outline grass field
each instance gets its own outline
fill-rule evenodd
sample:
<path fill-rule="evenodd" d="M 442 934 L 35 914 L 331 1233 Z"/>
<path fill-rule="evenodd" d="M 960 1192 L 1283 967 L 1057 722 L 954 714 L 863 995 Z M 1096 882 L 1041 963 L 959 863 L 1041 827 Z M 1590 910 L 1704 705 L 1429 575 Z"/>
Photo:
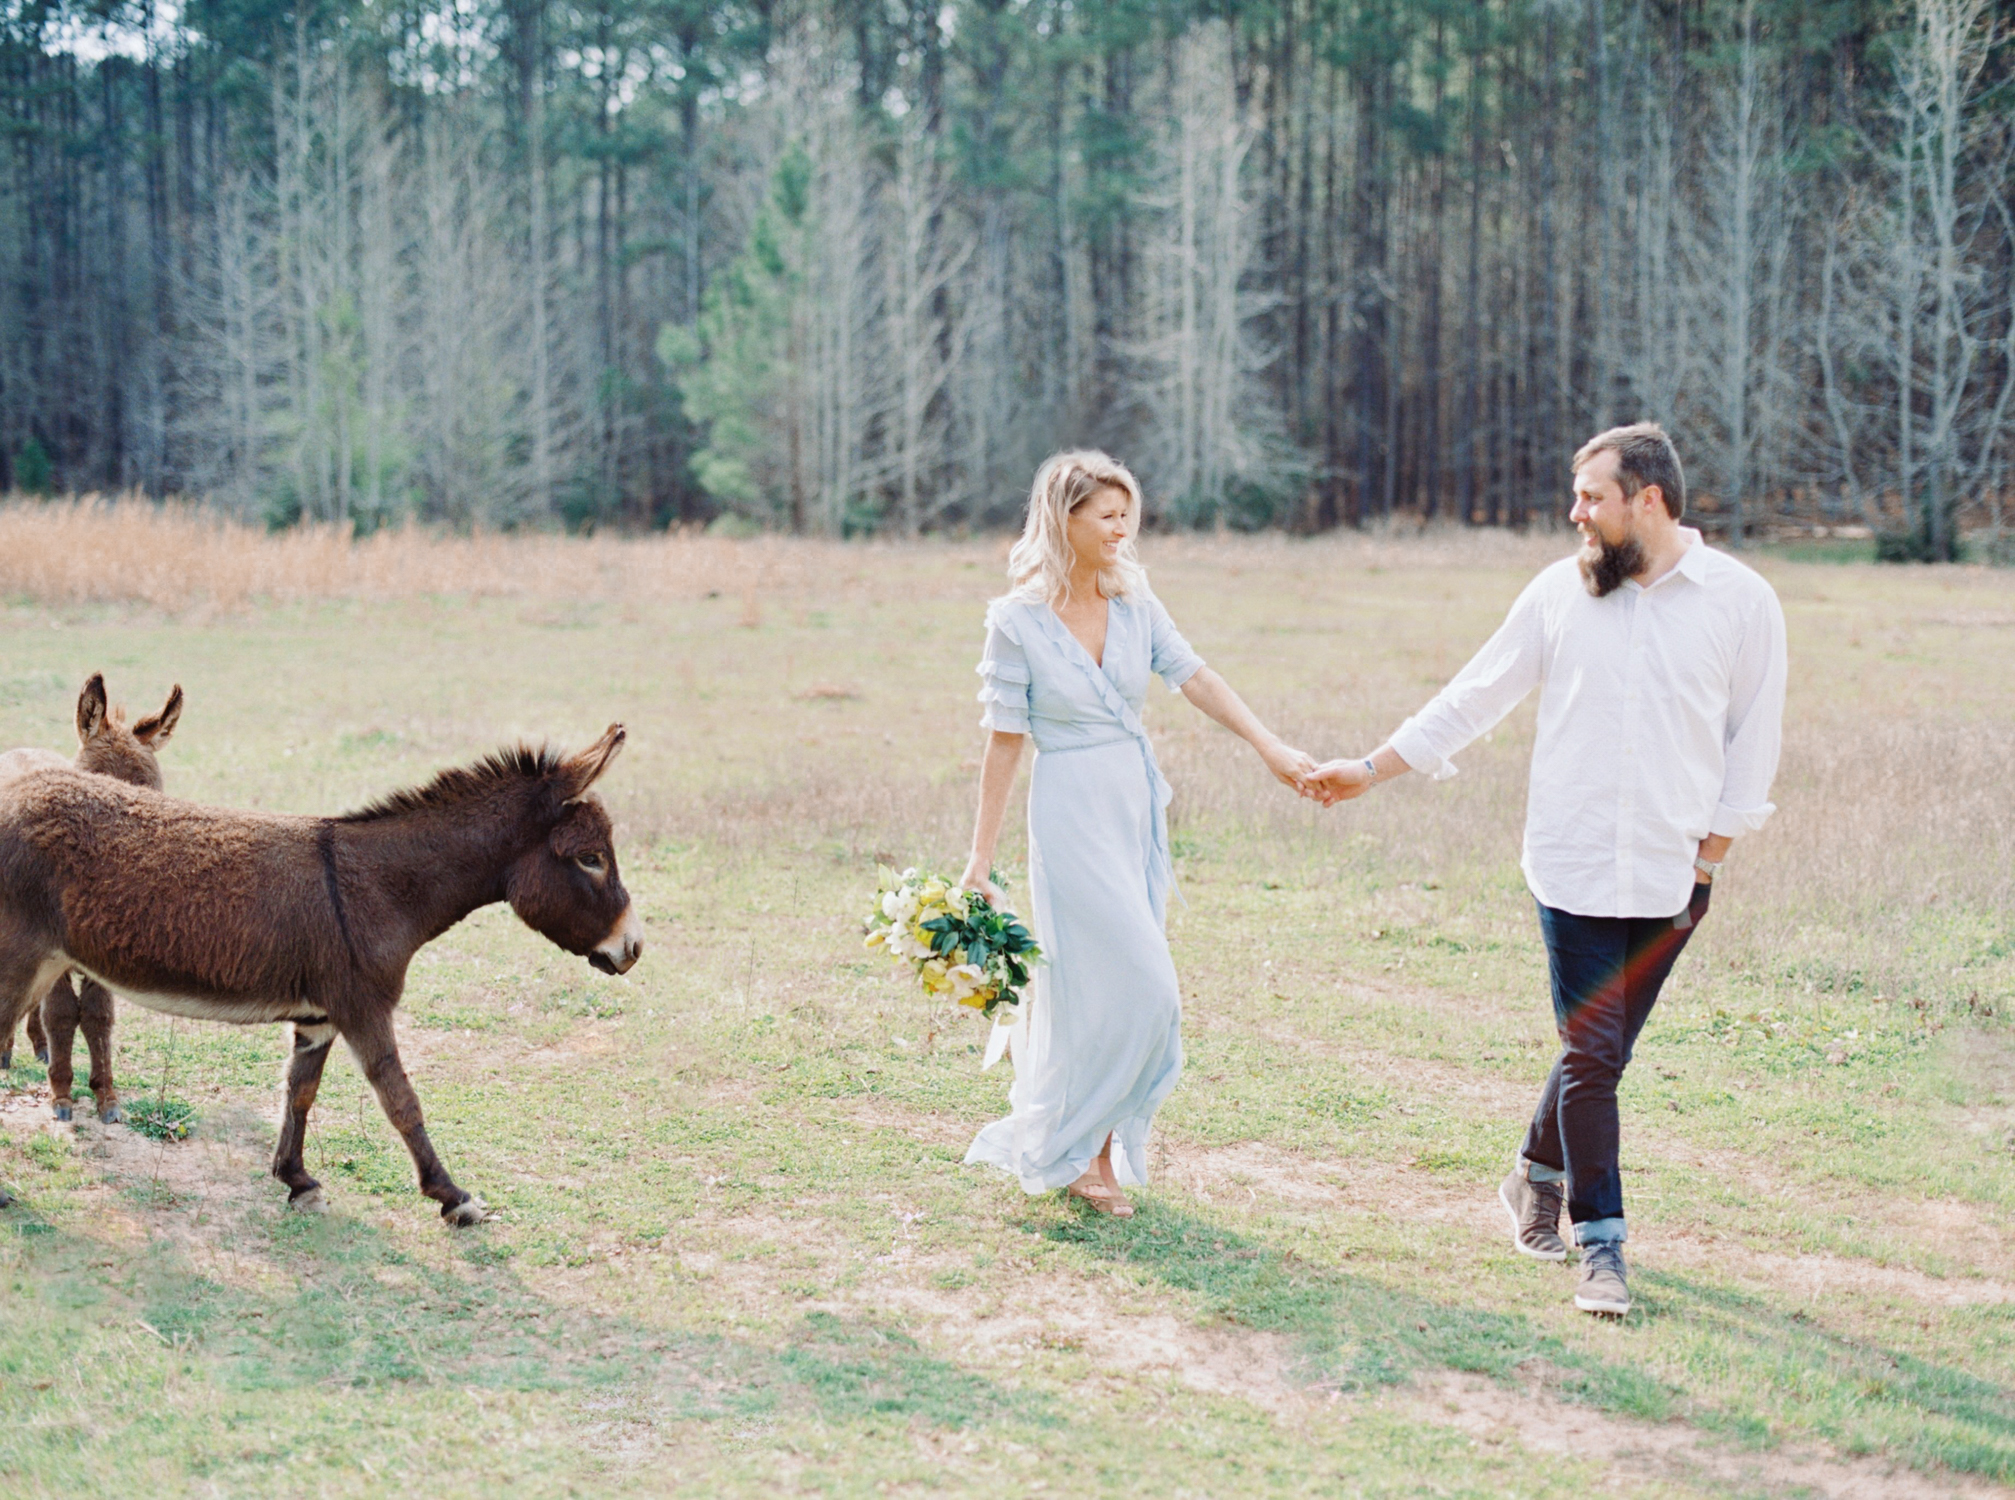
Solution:
<path fill-rule="evenodd" d="M 1795 661 L 1777 820 L 1738 848 L 1638 1053 L 1623 1100 L 1636 1311 L 1620 1324 L 1572 1312 L 1573 1271 L 1516 1258 L 1493 1195 L 1550 1056 L 1541 949 L 1516 866 L 1529 704 L 1439 786 L 1407 781 L 1327 814 L 1271 785 L 1241 746 L 1157 689 L 1148 718 L 1174 786 L 1188 1074 L 1156 1125 L 1154 1184 L 1121 1226 L 959 1163 L 973 1130 L 1004 1108 L 1006 1069 L 980 1073 L 976 1021 L 920 1000 L 859 946 L 877 858 L 957 867 L 972 807 L 979 619 L 1005 547 L 385 540 L 368 568 L 340 549 L 293 562 L 275 599 L 260 594 L 256 538 L 198 545 L 151 534 L 100 566 L 0 550 L 0 744 L 66 745 L 77 686 L 94 669 L 136 710 L 182 682 L 189 704 L 164 762 L 173 794 L 240 806 L 334 812 L 521 736 L 577 745 L 621 718 L 631 745 L 604 786 L 650 947 L 627 979 L 604 979 L 490 908 L 420 954 L 401 1015 L 402 1046 L 447 1166 L 502 1212 L 475 1231 L 444 1229 L 348 1056 L 332 1061 L 307 1148 L 333 1210 L 299 1217 L 267 1176 L 284 1039 L 120 1009 L 118 1079 L 130 1099 L 194 1108 L 188 1140 L 50 1123 L 38 1068 L 17 1066 L 0 1098 L 0 1177 L 22 1200 L 0 1215 L 0 1489 L 9 1494 L 927 1494 L 1941 1495 L 2002 1493 L 2015 1471 L 2015 576 L 1759 559 L 1785 600 Z M 1159 591 L 1196 646 L 1282 730 L 1321 754 L 1367 750 L 1462 663 L 1559 538 L 1444 537 L 1408 543 L 1158 540 L 1145 549 Z"/>

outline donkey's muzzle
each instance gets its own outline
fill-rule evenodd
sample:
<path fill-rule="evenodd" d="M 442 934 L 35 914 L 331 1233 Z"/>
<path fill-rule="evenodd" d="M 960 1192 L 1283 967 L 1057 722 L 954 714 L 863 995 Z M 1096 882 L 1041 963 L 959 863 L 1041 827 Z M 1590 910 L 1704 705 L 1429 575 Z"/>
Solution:
<path fill-rule="evenodd" d="M 588 955 L 591 965 L 600 971 L 612 975 L 620 975 L 628 972 L 638 960 L 643 950 L 643 943 L 639 925 L 632 914 L 626 912 L 624 920 L 610 937 Z"/>

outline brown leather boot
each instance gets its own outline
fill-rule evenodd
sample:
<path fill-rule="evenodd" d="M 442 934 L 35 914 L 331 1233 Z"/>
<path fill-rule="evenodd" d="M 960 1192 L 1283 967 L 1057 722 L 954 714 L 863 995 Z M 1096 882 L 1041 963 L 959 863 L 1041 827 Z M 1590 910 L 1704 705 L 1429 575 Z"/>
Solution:
<path fill-rule="evenodd" d="M 1540 1260 L 1557 1262 L 1566 1260 L 1567 1247 L 1557 1230 L 1564 1199 L 1560 1182 L 1533 1182 L 1526 1176 L 1526 1163 L 1522 1159 L 1500 1185 L 1499 1197 L 1512 1221 L 1514 1246 L 1522 1254 Z"/>

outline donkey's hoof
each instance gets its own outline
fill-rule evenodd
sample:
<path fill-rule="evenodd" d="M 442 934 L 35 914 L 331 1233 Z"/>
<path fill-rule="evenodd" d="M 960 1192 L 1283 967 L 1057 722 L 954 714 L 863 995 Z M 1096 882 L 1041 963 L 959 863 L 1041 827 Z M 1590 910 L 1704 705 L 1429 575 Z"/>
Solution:
<path fill-rule="evenodd" d="M 35 1056 L 38 1062 L 46 1066 L 49 1061 L 49 1053 L 45 1047 L 35 1049 Z"/>
<path fill-rule="evenodd" d="M 12 1205 L 15 1201 L 12 1195 L 3 1189 L 0 1189 L 0 1208 L 4 1208 Z"/>
<path fill-rule="evenodd" d="M 59 1101 L 52 1104 L 54 1118 L 59 1122 L 70 1122 L 73 1118 L 73 1111 L 72 1104 L 68 1101 Z"/>
<path fill-rule="evenodd" d="M 328 1205 L 321 1187 L 317 1185 L 290 1197 L 288 1204 L 290 1210 L 305 1213 L 318 1214 L 327 1212 Z"/>
<path fill-rule="evenodd" d="M 99 1110 L 98 1117 L 103 1124 L 118 1124 L 123 1122 L 123 1113 L 117 1103 L 110 1103 L 105 1105 Z"/>
<path fill-rule="evenodd" d="M 480 1197 L 472 1195 L 454 1206 L 443 1206 L 442 1215 L 448 1224 L 455 1227 L 468 1227 L 482 1222 L 490 1216 L 491 1211 Z"/>

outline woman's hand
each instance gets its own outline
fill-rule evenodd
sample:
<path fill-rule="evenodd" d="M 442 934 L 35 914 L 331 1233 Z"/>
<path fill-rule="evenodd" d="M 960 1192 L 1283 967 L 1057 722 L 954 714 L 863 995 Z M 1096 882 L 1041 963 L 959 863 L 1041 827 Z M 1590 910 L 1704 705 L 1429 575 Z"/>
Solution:
<path fill-rule="evenodd" d="M 997 910 L 1005 909 L 1005 893 L 991 878 L 991 860 L 984 861 L 975 856 L 969 862 L 959 881 L 961 888 L 983 894 L 991 905 Z"/>
<path fill-rule="evenodd" d="M 1307 783 L 1318 767 L 1313 758 L 1306 753 L 1288 746 L 1277 739 L 1270 736 L 1256 746 L 1263 761 L 1278 780 L 1305 796 L 1312 795 Z"/>

